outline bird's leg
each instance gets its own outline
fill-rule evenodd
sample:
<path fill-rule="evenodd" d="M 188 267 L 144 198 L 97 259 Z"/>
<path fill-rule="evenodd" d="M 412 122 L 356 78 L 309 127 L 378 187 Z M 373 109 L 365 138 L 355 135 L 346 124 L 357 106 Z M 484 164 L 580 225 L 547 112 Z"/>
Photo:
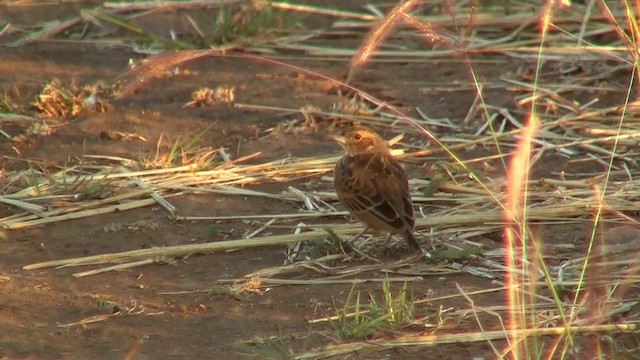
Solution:
<path fill-rule="evenodd" d="M 365 233 L 370 229 L 370 226 L 366 225 L 365 228 L 351 239 L 348 242 L 349 246 L 353 247 L 353 245 L 357 239 L 358 239 Z"/>
<path fill-rule="evenodd" d="M 380 261 L 367 255 L 360 251 L 357 247 L 353 246 L 354 242 L 370 229 L 370 226 L 366 225 L 364 229 L 348 241 L 348 245 L 352 248 L 352 250 L 363 257 L 368 259 L 379 263 Z"/>
<path fill-rule="evenodd" d="M 389 234 L 386 240 L 385 245 L 383 249 L 383 253 L 386 255 L 392 255 L 395 253 L 395 249 L 392 249 L 390 245 L 391 245 L 391 241 L 393 234 L 389 233 Z"/>
<path fill-rule="evenodd" d="M 385 248 L 389 248 L 391 241 L 392 235 L 390 232 L 389 234 L 385 244 Z"/>

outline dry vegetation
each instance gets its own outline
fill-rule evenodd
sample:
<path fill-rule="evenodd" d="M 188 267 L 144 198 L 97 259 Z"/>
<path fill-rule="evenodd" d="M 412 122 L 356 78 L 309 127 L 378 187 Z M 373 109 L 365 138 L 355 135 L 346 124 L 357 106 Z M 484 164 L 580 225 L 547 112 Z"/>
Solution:
<path fill-rule="evenodd" d="M 496 358 L 535 359 L 575 358 L 586 350 L 590 358 L 637 358 L 638 295 L 640 243 L 634 238 L 625 242 L 609 238 L 603 226 L 635 225 L 640 207 L 637 194 L 639 124 L 637 94 L 639 20 L 640 4 L 592 0 L 584 2 L 444 2 L 436 7 L 407 0 L 394 8 L 369 5 L 366 13 L 279 2 L 239 2 L 223 7 L 212 1 L 106 3 L 60 23 L 50 24 L 16 38 L 9 46 L 17 47 L 46 38 L 116 42 L 136 52 L 153 54 L 110 83 L 67 88 L 53 78 L 33 102 L 34 109 L 21 109 L 9 88 L 0 99 L 0 123 L 22 123 L 25 132 L 16 136 L 2 134 L 16 142 L 47 135 L 85 111 L 109 111 L 111 100 L 131 97 L 153 79 L 181 71 L 187 62 L 220 57 L 250 60 L 324 79 L 341 91 L 343 100 L 330 108 L 287 108 L 237 102 L 233 83 L 214 89 L 193 89 L 193 100 L 184 106 L 225 106 L 229 108 L 297 115 L 266 134 L 319 131 L 358 122 L 406 134 L 396 139 L 395 154 L 404 161 L 432 164 L 433 178 L 416 178 L 410 182 L 415 205 L 424 215 L 415 224 L 428 240 L 427 257 L 379 262 L 381 238 L 366 239 L 358 245 L 365 258 L 349 249 L 344 240 L 360 230 L 359 223 L 346 224 L 344 211 L 335 210 L 336 196 L 326 175 L 337 161 L 336 154 L 285 158 L 257 164 L 257 154 L 233 159 L 228 150 L 203 147 L 200 135 L 174 141 L 170 151 L 149 159 L 91 156 L 103 164 L 84 167 L 81 162 L 58 169 L 32 168 L 21 172 L 0 172 L 1 201 L 14 210 L 0 221 L 7 232 L 159 204 L 175 221 L 244 219 L 297 224 L 293 234 L 262 236 L 258 230 L 241 239 L 137 250 L 24 265 L 24 269 L 96 265 L 104 266 L 74 273 L 77 278 L 144 265 L 161 266 L 183 256 L 235 249 L 287 245 L 286 264 L 250 273 L 230 284 L 204 289 L 245 298 L 272 286 L 354 284 L 346 299 L 336 299 L 332 315 L 310 321 L 327 339 L 323 347 L 294 349 L 283 334 L 238 343 L 238 352 L 261 358 L 316 359 L 362 351 L 382 351 L 393 348 L 477 342 L 490 344 Z M 470 83 L 441 85 L 474 88 L 477 96 L 465 119 L 432 119 L 427 114 L 415 118 L 350 84 L 370 64 L 440 61 L 461 60 L 470 72 Z M 171 203 L 175 196 L 209 193 L 271 198 L 298 203 L 303 210 L 293 213 L 183 217 Z M 211 8 L 219 11 L 215 32 L 205 29 L 191 18 L 191 31 L 168 39 L 135 26 L 136 17 L 170 5 L 172 9 Z M 492 307 L 474 305 L 473 294 L 458 286 L 456 294 L 437 298 L 411 292 L 413 282 L 459 272 L 495 280 L 496 287 L 484 290 L 506 300 Z M 575 246 L 572 258 L 560 259 L 544 250 L 550 245 L 536 231 L 536 227 L 586 223 L 594 229 L 586 247 Z M 347 82 L 331 78 L 286 60 L 291 56 L 309 59 L 350 59 Z M 505 73 L 497 80 L 476 77 L 475 61 L 518 61 L 518 71 Z M 569 159 L 579 170 L 532 177 L 538 164 L 549 152 Z M 319 178 L 318 190 L 312 192 L 290 187 L 285 193 L 272 193 L 245 186 L 312 178 Z M 508 89 L 515 106 L 495 106 L 485 92 L 495 88 Z M 311 17 L 329 17 L 333 26 L 320 32 L 303 29 L 300 20 Z M 350 37 L 369 35 L 351 48 L 330 46 L 326 39 L 339 35 Z M 429 305 L 452 298 L 466 299 L 469 308 L 455 311 Z M 475 239 L 503 232 L 504 248 L 488 249 Z M 136 314 L 140 310 L 132 304 L 109 304 L 113 314 Z M 459 154 L 471 148 L 481 149 L 485 155 L 463 161 Z M 125 141 L 146 140 L 141 134 L 104 134 Z M 365 281 L 381 283 L 377 291 L 360 291 L 357 284 Z M 626 97 L 617 98 L 621 84 L 609 79 L 626 79 Z M 324 219 L 322 223 L 304 224 L 309 219 Z M 411 45 L 417 39 L 431 48 Z M 114 315 L 84 321 L 104 321 Z"/>

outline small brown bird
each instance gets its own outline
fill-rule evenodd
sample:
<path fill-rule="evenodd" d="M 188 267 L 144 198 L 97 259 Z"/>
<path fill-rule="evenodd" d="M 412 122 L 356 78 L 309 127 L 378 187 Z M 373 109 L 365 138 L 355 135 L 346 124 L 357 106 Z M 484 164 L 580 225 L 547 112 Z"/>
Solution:
<path fill-rule="evenodd" d="M 393 234 L 402 234 L 409 247 L 413 252 L 421 249 L 413 234 L 414 228 L 414 213 L 409 190 L 407 175 L 399 162 L 392 157 L 386 141 L 370 129 L 360 126 L 356 126 L 346 131 L 342 137 L 335 137 L 345 150 L 347 154 L 339 160 L 334 170 L 334 186 L 340 202 L 346 207 L 353 216 L 365 224 L 365 229 L 352 239 L 351 243 L 371 228 L 389 233 L 388 242 Z"/>

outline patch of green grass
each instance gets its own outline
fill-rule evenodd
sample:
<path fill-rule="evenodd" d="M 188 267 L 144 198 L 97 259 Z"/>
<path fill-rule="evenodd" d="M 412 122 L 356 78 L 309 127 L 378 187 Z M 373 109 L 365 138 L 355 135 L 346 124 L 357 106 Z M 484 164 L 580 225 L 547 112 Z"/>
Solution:
<path fill-rule="evenodd" d="M 168 50 L 178 50 L 193 49 L 192 45 L 182 41 L 166 39 L 160 36 L 153 34 L 147 32 L 140 27 L 123 17 L 117 16 L 100 10 L 90 9 L 83 9 L 81 12 L 83 18 L 92 20 L 96 23 L 102 21 L 116 27 L 127 31 L 127 35 L 120 38 L 119 40 L 133 44 L 140 49 L 155 50 L 163 49 Z"/>
<path fill-rule="evenodd" d="M 212 26 L 213 32 L 207 39 L 210 44 L 218 45 L 222 45 L 253 38 L 264 37 L 270 37 L 281 31 L 292 29 L 300 23 L 302 18 L 283 11 L 273 9 L 270 2 L 264 1 L 254 1 L 249 5 L 234 6 L 222 7 Z"/>
<path fill-rule="evenodd" d="M 293 350 L 283 336 L 272 336 L 267 338 L 255 337 L 248 341 L 245 341 L 234 344 L 234 347 L 243 355 L 250 358 L 265 359 L 291 360 L 295 358 L 295 355 Z"/>
<path fill-rule="evenodd" d="M 296 346 L 298 350 L 303 352 L 317 343 L 321 339 L 325 337 L 316 332 L 310 331 L 307 335 L 299 336 L 292 334 L 280 334 L 276 336 L 272 336 L 265 338 L 256 336 L 249 340 L 237 342 L 233 344 L 233 348 L 238 352 L 247 358 L 286 360 L 300 358 L 297 357 L 293 348 L 294 342 L 300 342 L 297 340 L 302 340 L 300 345 Z"/>
<path fill-rule="evenodd" d="M 0 113 L 4 113 L 7 114 L 11 113 L 15 113 L 17 106 L 7 91 L 5 89 L 0 95 Z"/>
<path fill-rule="evenodd" d="M 39 166 L 37 170 L 30 162 L 29 165 L 30 169 L 26 172 L 23 186 L 32 186 L 33 195 L 38 197 L 48 195 L 73 195 L 73 201 L 104 199 L 114 194 L 116 186 L 113 184 L 116 180 L 103 173 L 99 174 L 71 173 L 78 170 L 72 166 L 67 167 L 63 166 L 61 170 L 55 173 L 50 173 L 45 167 Z"/>
<path fill-rule="evenodd" d="M 62 195 L 66 194 L 73 195 L 75 201 L 82 200 L 96 200 L 108 198 L 114 194 L 114 178 L 109 178 L 105 175 L 96 175 L 91 177 L 81 176 L 74 177 L 72 176 L 62 176 L 59 180 L 54 177 L 50 177 L 49 180 L 53 194 Z"/>
<path fill-rule="evenodd" d="M 95 23 L 102 22 L 116 27 L 127 32 L 116 39 L 140 49 L 156 51 L 162 49 L 175 51 L 226 45 L 236 43 L 270 39 L 288 35 L 290 31 L 301 23 L 302 17 L 296 14 L 273 8 L 269 1 L 261 0 L 255 0 L 236 4 L 221 6 L 217 14 L 208 26 L 200 26 L 191 17 L 187 17 L 191 24 L 193 30 L 185 33 L 173 33 L 170 38 L 149 32 L 124 16 L 118 16 L 99 9 L 83 9 L 81 13 L 84 19 L 90 19 Z"/>
<path fill-rule="evenodd" d="M 331 321 L 332 326 L 339 338 L 343 340 L 352 339 L 368 339 L 378 333 L 396 331 L 416 324 L 418 310 L 414 298 L 410 293 L 406 281 L 400 291 L 393 291 L 389 282 L 386 278 L 382 283 L 382 296 L 380 297 L 371 292 L 364 296 L 361 291 L 355 289 L 355 284 L 351 289 L 343 306 L 339 307 L 334 304 L 336 312 L 336 319 Z"/>
<path fill-rule="evenodd" d="M 452 248 L 434 251 L 431 254 L 431 259 L 434 261 L 448 261 L 450 262 L 473 259 L 474 257 L 482 255 L 482 248 L 475 246 L 470 245 L 466 245 L 461 248 Z"/>

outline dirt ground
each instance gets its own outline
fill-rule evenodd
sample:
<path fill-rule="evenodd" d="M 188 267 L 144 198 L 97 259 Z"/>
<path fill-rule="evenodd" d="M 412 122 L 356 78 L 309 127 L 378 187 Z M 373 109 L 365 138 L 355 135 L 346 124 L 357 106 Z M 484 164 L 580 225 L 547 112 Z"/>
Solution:
<path fill-rule="evenodd" d="M 39 227 L 6 232 L 0 253 L 0 359 L 124 359 L 130 351 L 134 359 L 247 359 L 231 345 L 258 337 L 283 336 L 295 349 L 310 348 L 338 341 L 327 324 L 309 325 L 308 320 L 334 314 L 334 302 L 344 302 L 351 285 L 275 286 L 266 291 L 239 299 L 223 294 L 202 293 L 168 294 L 163 293 L 207 289 L 221 279 L 235 279 L 260 269 L 283 264 L 285 248 L 276 246 L 221 253 L 195 255 L 160 264 L 76 279 L 71 276 L 78 268 L 23 270 L 24 265 L 50 260 L 157 247 L 237 239 L 265 223 L 230 220 L 215 222 L 221 232 L 211 240 L 208 221 L 175 221 L 161 207 L 150 207 L 55 223 Z M 25 170 L 31 166 L 48 169 L 91 161 L 82 157 L 88 155 L 108 155 L 134 159 L 156 155 L 159 138 L 166 139 L 159 151 L 166 151 L 178 137 L 190 138 L 207 128 L 202 143 L 215 149 L 222 147 L 234 158 L 262 152 L 248 163 L 324 154 L 339 155 L 341 150 L 330 139 L 338 130 L 322 126 L 316 131 L 274 134 L 267 131 L 294 117 L 277 112 L 227 108 L 223 106 L 183 108 L 196 88 L 232 83 L 236 88 L 236 102 L 276 107 L 297 108 L 309 104 L 328 109 L 339 97 L 330 82 L 268 64 L 221 57 L 191 62 L 183 73 L 150 80 L 133 95 L 111 102 L 113 110 L 105 113 L 87 112 L 72 121 L 63 123 L 50 135 L 17 145 L 3 138 L 0 142 L 1 171 Z M 124 47 L 56 41 L 38 41 L 18 47 L 0 47 L 0 83 L 5 90 L 19 91 L 22 107 L 27 108 L 46 82 L 56 77 L 63 83 L 89 84 L 99 80 L 111 81 L 126 72 L 128 61 L 145 58 Z M 462 60 L 395 63 L 376 62 L 369 64 L 353 85 L 415 116 L 417 105 L 432 118 L 464 119 L 474 100 L 475 92 L 472 86 L 447 91 L 445 84 L 471 84 L 467 65 Z M 206 216 L 292 213 L 299 210 L 300 204 L 276 199 L 210 194 L 205 193 L 170 198 L 182 216 Z M 495 357 L 488 344 L 456 344 L 433 347 L 414 347 L 345 356 L 350 359 L 486 359 Z M 495 287 L 499 282 L 463 273 L 429 277 L 410 286 L 414 295 L 422 299 L 458 294 L 456 284 L 469 292 Z M 5 20 L 22 27 L 75 14 L 88 4 L 71 2 L 47 6 L 0 6 Z M 477 77 L 490 81 L 509 71 L 517 71 L 524 63 L 496 58 L 472 63 Z M 145 309 L 142 313 L 79 326 L 60 326 L 110 312 L 97 305 L 101 300 Z M 345 79 L 349 60 L 300 61 L 295 59 L 286 61 L 337 79 Z M 588 231 L 589 224 L 553 228 L 548 238 L 572 243 Z M 535 171 L 544 174 L 567 170 L 567 159 L 551 154 L 543 156 Z M 486 98 L 496 106 L 518 108 L 505 88 L 487 89 Z M 100 137 L 103 130 L 140 134 L 147 141 L 118 141 Z M 476 306 L 503 305 L 505 295 L 500 292 L 474 296 Z M 292 184 L 286 181 L 246 186 L 278 194 Z M 470 306 L 463 298 L 435 302 L 430 306 L 460 309 Z M 320 176 L 294 183 L 307 189 L 332 190 L 326 183 L 311 183 Z M 267 231 L 273 234 L 291 233 L 296 223 L 284 223 Z M 424 175 L 425 164 L 407 164 L 411 176 Z M 500 233 L 482 242 L 492 249 L 501 248 Z M 12 123 L 1 129 L 14 136 L 24 129 Z M 7 216 L 16 211 L 10 205 L 0 204 L 0 215 Z M 317 332 L 324 335 L 303 345 L 306 335 Z M 380 291 L 380 284 L 364 284 L 362 290 Z M 177 19 L 180 15 L 165 11 L 160 18 Z M 379 128 L 387 139 L 396 133 Z M 446 135 L 446 128 L 433 128 L 438 135 Z M 461 156 L 477 156 L 482 150 L 476 149 L 474 154 L 461 152 Z M 322 26 L 324 20 L 313 21 L 308 26 Z M 403 253 L 391 255 L 388 261 L 397 260 Z M 382 279 L 381 271 L 368 276 Z M 359 10 L 354 1 L 348 8 Z"/>

